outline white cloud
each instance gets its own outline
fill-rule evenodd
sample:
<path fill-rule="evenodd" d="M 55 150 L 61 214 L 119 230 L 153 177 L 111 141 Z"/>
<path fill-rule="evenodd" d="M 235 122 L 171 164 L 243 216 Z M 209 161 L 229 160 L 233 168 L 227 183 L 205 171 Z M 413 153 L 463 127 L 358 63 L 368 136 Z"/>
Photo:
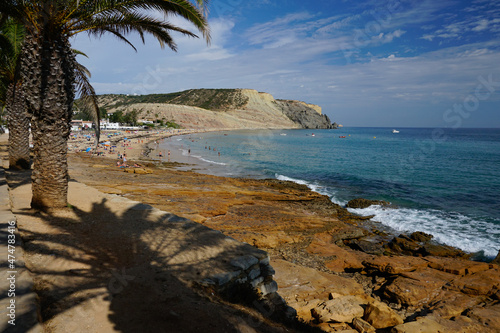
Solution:
<path fill-rule="evenodd" d="M 497 65 L 500 60 L 499 39 L 474 44 L 465 40 L 461 46 L 443 48 L 437 51 L 423 53 L 411 52 L 406 54 L 396 40 L 413 38 L 411 31 L 407 32 L 406 24 L 420 24 L 449 2 L 424 1 L 394 13 L 378 31 L 372 31 L 357 45 L 354 39 L 354 27 L 364 33 L 363 22 L 369 22 L 368 12 L 356 15 L 322 17 L 305 12 L 290 14 L 265 23 L 255 25 L 241 32 L 232 19 L 211 20 L 213 42 L 209 48 L 203 40 L 175 36 L 180 52 L 160 51 L 156 43 L 148 43 L 135 54 L 128 46 L 106 40 L 114 54 L 108 54 L 97 47 L 88 49 L 89 43 L 85 38 L 79 39 L 80 49 L 89 54 L 91 60 L 86 64 L 94 74 L 94 85 L 99 93 L 160 93 L 196 88 L 251 88 L 272 93 L 276 98 L 297 99 L 322 105 L 326 113 L 332 115 L 332 119 L 349 119 L 350 123 L 367 125 L 358 115 L 374 110 L 390 117 L 402 109 L 414 110 L 417 115 L 438 121 L 439 116 L 431 115 L 464 98 L 477 84 L 477 76 L 498 73 Z M 430 30 L 421 38 L 431 41 L 437 38 L 458 38 L 461 31 L 485 28 L 477 32 L 490 31 L 498 23 L 493 19 L 475 17 L 467 20 L 448 21 L 437 29 Z M 350 63 L 345 59 L 352 56 L 364 59 L 362 63 Z M 126 52 L 129 57 L 123 61 L 115 61 Z"/>

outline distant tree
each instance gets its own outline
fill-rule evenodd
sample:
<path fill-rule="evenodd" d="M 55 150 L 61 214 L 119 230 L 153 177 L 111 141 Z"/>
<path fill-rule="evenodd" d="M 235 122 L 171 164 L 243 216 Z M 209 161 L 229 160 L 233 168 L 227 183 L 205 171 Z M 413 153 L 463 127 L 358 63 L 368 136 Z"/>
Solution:
<path fill-rule="evenodd" d="M 99 111 L 100 113 L 100 118 L 102 119 L 106 119 L 108 118 L 107 111 L 104 107 L 100 107 Z"/>
<path fill-rule="evenodd" d="M 119 123 L 123 123 L 125 122 L 124 118 L 123 111 L 117 111 L 112 114 L 111 114 L 109 118 L 110 122 Z"/>
<path fill-rule="evenodd" d="M 138 115 L 138 111 L 134 109 L 123 116 L 123 122 L 124 122 L 133 126 L 135 126 L 137 125 Z"/>

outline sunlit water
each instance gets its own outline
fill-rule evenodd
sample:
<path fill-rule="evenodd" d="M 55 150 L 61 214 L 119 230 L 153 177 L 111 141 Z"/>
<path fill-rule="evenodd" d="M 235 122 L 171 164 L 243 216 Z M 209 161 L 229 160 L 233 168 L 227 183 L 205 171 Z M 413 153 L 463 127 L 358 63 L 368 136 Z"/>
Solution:
<path fill-rule="evenodd" d="M 271 178 L 290 180 L 308 185 L 311 189 L 329 196 L 334 203 L 344 204 L 351 199 L 359 197 L 389 201 L 397 207 L 388 209 L 376 206 L 361 210 L 351 210 L 362 215 L 375 215 L 374 219 L 399 232 L 423 231 L 432 234 L 437 241 L 460 248 L 468 252 L 479 252 L 490 258 L 496 256 L 500 247 L 500 129 L 423 129 L 401 128 L 399 134 L 393 134 L 390 128 L 344 128 L 339 130 L 311 130 L 239 131 L 211 133 L 180 137 L 169 142 L 170 149 L 180 149 L 193 160 L 197 160 L 206 166 L 210 173 L 238 177 Z"/>

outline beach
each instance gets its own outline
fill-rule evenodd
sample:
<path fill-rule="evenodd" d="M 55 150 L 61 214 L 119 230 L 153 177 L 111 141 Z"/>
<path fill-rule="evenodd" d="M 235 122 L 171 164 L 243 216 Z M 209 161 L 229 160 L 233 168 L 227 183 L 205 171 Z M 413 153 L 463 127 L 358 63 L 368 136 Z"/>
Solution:
<path fill-rule="evenodd" d="M 179 133 L 163 133 L 135 138 L 126 133 L 128 141 L 114 140 L 115 152 L 93 156 L 83 149 L 84 142 L 69 157 L 70 183 L 81 184 L 113 198 L 125 198 L 190 220 L 269 253 L 279 294 L 297 311 L 300 320 L 326 332 L 358 330 L 365 324 L 382 331 L 392 328 L 396 332 L 411 332 L 413 326 L 428 327 L 427 331 L 458 332 L 474 331 L 493 332 L 498 330 L 500 271 L 498 264 L 470 261 L 467 254 L 457 249 L 431 242 L 424 233 L 395 237 L 380 230 L 377 226 L 331 202 L 328 197 L 312 191 L 305 185 L 273 179 L 226 178 L 194 172 L 207 166 L 186 164 L 192 160 L 173 148 L 170 155 L 160 157 L 155 142 Z M 158 262 L 154 257 L 143 258 L 145 252 L 137 248 L 137 239 L 115 231 L 120 228 L 131 231 L 135 228 L 105 223 L 102 228 L 73 228 L 78 218 L 67 216 L 58 223 L 65 227 L 63 234 L 75 233 L 73 241 L 61 242 L 57 246 L 73 246 L 82 242 L 89 250 L 97 239 L 107 244 L 102 250 L 110 257 L 79 262 L 92 271 L 92 265 L 111 264 L 116 256 L 123 267 L 137 267 L 137 261 Z M 28 267 L 34 272 L 35 286 L 41 291 L 44 319 L 56 327 L 62 323 L 64 309 L 55 310 L 50 294 L 57 291 L 45 277 L 42 266 L 48 263 L 36 259 L 37 254 L 28 252 Z M 86 218 L 100 223 L 106 219 L 96 217 L 103 213 L 97 202 L 93 207 L 83 200 L 72 190 L 69 203 L 88 213 Z M 151 270 L 151 276 L 127 289 L 131 292 L 146 292 L 144 283 L 157 280 L 159 273 L 150 264 L 145 270 Z M 267 323 L 251 329 L 258 332 L 280 330 L 279 325 Z M 157 246 L 161 234 L 147 233 L 147 246 Z M 118 155 L 124 152 L 130 167 L 117 167 Z M 94 305 L 102 310 L 111 305 L 103 299 Z M 122 223 L 128 223 L 122 211 L 113 215 Z M 56 232 L 53 225 L 39 234 L 50 235 Z M 232 315 L 226 317 L 238 321 L 242 314 L 229 311 Z M 84 277 L 77 275 L 64 283 L 74 282 Z M 343 316 L 332 310 L 341 305 Z M 92 251 L 83 252 L 79 256 L 93 256 Z M 63 266 L 63 271 L 83 269 Z M 248 317 L 240 322 L 250 328 Z M 68 306 L 66 299 L 57 306 Z M 16 184 L 12 175 L 9 184 Z M 236 327 L 241 332 L 251 331 Z M 85 313 L 85 307 L 76 307 Z M 180 299 L 169 298 L 174 303 Z M 53 260 L 49 255 L 44 260 Z M 148 292 L 155 293 L 151 286 Z"/>

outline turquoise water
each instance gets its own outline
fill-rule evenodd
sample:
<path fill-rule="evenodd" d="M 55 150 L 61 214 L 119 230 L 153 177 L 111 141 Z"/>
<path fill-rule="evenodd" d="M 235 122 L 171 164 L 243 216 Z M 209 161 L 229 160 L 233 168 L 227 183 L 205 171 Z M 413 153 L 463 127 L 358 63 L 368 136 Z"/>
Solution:
<path fill-rule="evenodd" d="M 190 157 L 208 165 L 211 173 L 228 176 L 284 179 L 306 184 L 313 190 L 329 196 L 333 202 L 344 204 L 351 199 L 359 197 L 391 201 L 397 208 L 383 208 L 378 206 L 352 211 L 365 215 L 375 215 L 374 220 L 380 222 L 398 232 L 423 231 L 434 235 L 437 241 L 457 247 L 469 252 L 479 252 L 488 257 L 495 257 L 500 247 L 500 129 L 440 129 L 402 128 L 394 135 L 391 128 L 344 128 L 337 130 L 319 130 L 237 131 L 199 134 L 175 139 L 170 144 L 188 154 L 187 149 L 191 149 Z"/>

